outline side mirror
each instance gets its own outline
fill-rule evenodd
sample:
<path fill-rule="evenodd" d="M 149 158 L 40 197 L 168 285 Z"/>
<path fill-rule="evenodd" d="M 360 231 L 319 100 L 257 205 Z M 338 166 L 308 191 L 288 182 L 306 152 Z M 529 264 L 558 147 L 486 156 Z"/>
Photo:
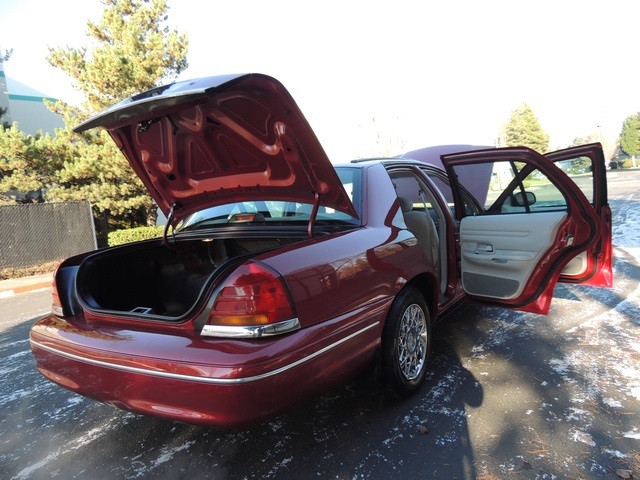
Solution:
<path fill-rule="evenodd" d="M 514 201 L 513 199 L 514 206 L 523 207 L 533 205 L 536 201 L 536 197 L 534 193 L 528 191 L 523 193 L 519 192 L 514 194 Z"/>

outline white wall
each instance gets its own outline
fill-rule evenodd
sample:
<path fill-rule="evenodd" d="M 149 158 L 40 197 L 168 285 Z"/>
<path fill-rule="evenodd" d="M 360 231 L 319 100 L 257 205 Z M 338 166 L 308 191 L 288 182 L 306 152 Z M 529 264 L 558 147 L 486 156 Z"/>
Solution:
<path fill-rule="evenodd" d="M 54 135 L 55 128 L 63 127 L 64 123 L 60 117 L 49 110 L 44 103 L 43 99 L 55 100 L 36 90 L 10 78 L 5 75 L 2 61 L 0 61 L 0 107 L 9 109 L 0 120 L 2 123 L 7 122 L 11 124 L 17 122 L 20 129 L 26 133 L 33 135 L 40 131 Z"/>

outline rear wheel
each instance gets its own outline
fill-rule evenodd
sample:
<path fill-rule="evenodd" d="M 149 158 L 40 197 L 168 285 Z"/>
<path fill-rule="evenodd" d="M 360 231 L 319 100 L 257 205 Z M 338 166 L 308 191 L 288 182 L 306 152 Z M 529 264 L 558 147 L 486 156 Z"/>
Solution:
<path fill-rule="evenodd" d="M 431 337 L 431 321 L 424 297 L 413 287 L 409 287 L 400 292 L 390 310 L 383 333 L 383 365 L 387 382 L 397 393 L 405 395 L 413 392 L 418 389 L 425 377 L 426 367 L 430 351 Z"/>

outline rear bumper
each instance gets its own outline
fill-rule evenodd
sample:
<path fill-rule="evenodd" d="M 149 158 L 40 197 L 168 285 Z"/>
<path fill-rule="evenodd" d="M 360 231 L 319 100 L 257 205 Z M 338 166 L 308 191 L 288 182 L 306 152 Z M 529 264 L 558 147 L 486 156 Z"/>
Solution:
<path fill-rule="evenodd" d="M 367 366 L 380 342 L 382 327 L 391 298 L 338 318 L 281 337 L 255 340 L 207 339 L 191 332 L 184 335 L 137 331 L 103 326 L 90 326 L 80 321 L 70 321 L 51 315 L 35 323 L 30 334 L 31 346 L 39 371 L 50 380 L 77 393 L 126 410 L 194 424 L 221 427 L 238 427 L 260 422 L 283 412 L 302 401 L 346 382 Z"/>

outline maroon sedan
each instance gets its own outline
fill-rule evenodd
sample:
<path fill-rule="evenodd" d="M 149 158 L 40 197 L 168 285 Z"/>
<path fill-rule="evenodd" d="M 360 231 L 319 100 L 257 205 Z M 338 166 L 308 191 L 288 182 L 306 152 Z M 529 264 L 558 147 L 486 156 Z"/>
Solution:
<path fill-rule="evenodd" d="M 273 78 L 251 73 L 173 83 L 127 99 L 76 128 L 78 132 L 95 127 L 106 128 L 169 220 L 163 238 L 88 253 L 64 261 L 55 274 L 53 313 L 35 324 L 29 337 L 39 371 L 50 380 L 77 393 L 131 411 L 200 425 L 240 426 L 268 419 L 311 397 L 352 380 L 365 371 L 380 371 L 385 383 L 403 395 L 418 390 L 425 376 L 433 326 L 465 298 L 533 312 L 547 313 L 556 281 L 611 286 L 611 213 L 607 203 L 604 159 L 600 145 L 587 145 L 543 156 L 525 147 L 456 152 L 428 149 L 393 159 L 364 160 L 333 167 L 288 91 Z"/>

